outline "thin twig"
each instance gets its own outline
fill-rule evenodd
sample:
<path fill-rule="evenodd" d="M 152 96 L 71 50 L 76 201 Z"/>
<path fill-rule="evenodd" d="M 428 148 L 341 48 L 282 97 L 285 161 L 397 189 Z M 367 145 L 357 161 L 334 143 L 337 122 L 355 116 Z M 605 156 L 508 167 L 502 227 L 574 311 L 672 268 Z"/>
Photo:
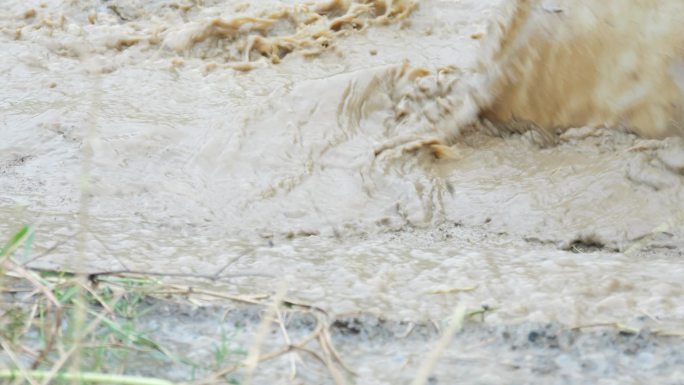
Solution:
<path fill-rule="evenodd" d="M 332 343 L 332 339 L 329 332 L 329 328 L 327 328 L 322 331 L 322 334 L 325 339 L 327 346 L 332 354 L 333 358 L 349 373 L 356 375 L 357 373 L 352 369 L 344 362 Z"/>
<path fill-rule="evenodd" d="M 214 279 L 217 280 L 222 274 L 225 270 L 236 262 L 244 256 L 248 254 L 248 252 L 244 252 L 234 257 L 229 261 L 214 274 Z"/>
<path fill-rule="evenodd" d="M 244 297 L 235 296 L 218 292 L 181 286 L 179 285 L 168 285 L 171 290 L 165 289 L 157 290 L 149 292 L 152 294 L 157 294 L 161 295 L 174 294 L 178 295 L 181 294 L 185 295 L 196 294 L 209 296 L 224 299 L 240 302 L 251 304 L 259 305 L 263 305 L 263 302 L 261 302 L 256 299 Z"/>
<path fill-rule="evenodd" d="M 27 265 L 48 255 L 71 239 L 78 235 L 80 231 L 76 231 L 74 234 L 70 235 L 63 240 L 56 242 L 50 247 L 41 253 L 27 260 L 22 262 L 22 266 L 26 267 Z"/>
<path fill-rule="evenodd" d="M 134 270 L 124 269 L 104 271 L 79 271 L 64 269 L 58 271 L 53 269 L 34 266 L 27 266 L 27 269 L 39 272 L 58 273 L 79 276 L 85 276 L 92 281 L 97 281 L 98 278 L 104 276 L 128 275 L 151 276 L 169 277 L 192 278 L 199 278 L 214 281 L 232 278 L 255 277 L 273 278 L 276 277 L 270 274 L 252 272 L 248 272 L 223 275 L 217 279 L 214 275 L 210 275 L 187 273 L 159 272 Z"/>
<path fill-rule="evenodd" d="M 0 335 L 0 347 L 2 347 L 5 352 L 9 357 L 18 370 L 14 372 L 20 373 L 22 377 L 32 385 L 39 385 L 29 376 L 29 372 L 22 368 L 18 361 L 16 356 L 8 344 L 6 344 L 5 340 Z M 11 378 L 14 379 L 14 377 Z"/>
<path fill-rule="evenodd" d="M 77 284 L 90 293 L 93 297 L 107 312 L 108 313 L 113 316 L 115 314 L 112 308 L 102 299 L 100 295 L 97 294 L 97 292 L 87 285 L 83 284 L 82 282 L 78 281 Z"/>
<path fill-rule="evenodd" d="M 620 333 L 635 334 L 639 333 L 640 329 L 619 323 L 620 322 L 602 322 L 600 323 L 595 323 L 575 326 L 570 330 L 579 330 L 587 328 L 600 327 L 611 327 L 617 329 Z"/>
<path fill-rule="evenodd" d="M 284 323 L 283 318 L 281 312 L 277 306 L 275 310 L 278 322 L 285 341 L 288 346 L 292 346 L 292 343 Z M 296 363 L 297 355 L 290 355 L 290 369 L 291 367 L 290 379 L 291 381 L 295 379 L 297 374 L 297 370 Z"/>
<path fill-rule="evenodd" d="M 684 337 L 684 331 L 673 331 L 659 330 L 655 330 L 654 333 L 655 334 L 659 336 L 666 337 Z"/>
<path fill-rule="evenodd" d="M 93 232 L 89 232 L 90 235 L 96 240 L 109 252 L 124 269 L 129 269 L 129 266 L 122 261 L 114 251 L 110 249 L 108 245 L 97 235 Z"/>
<path fill-rule="evenodd" d="M 38 305 L 39 304 L 34 303 L 32 307 L 28 317 L 27 316 L 27 321 L 22 333 L 22 335 L 24 335 L 30 331 L 33 320 L 37 311 Z"/>
<path fill-rule="evenodd" d="M 322 332 L 318 337 L 320 345 L 324 353 L 323 357 L 325 365 L 333 378 L 336 385 L 344 385 L 345 381 L 341 374 L 332 361 L 332 357 L 325 340 Z"/>

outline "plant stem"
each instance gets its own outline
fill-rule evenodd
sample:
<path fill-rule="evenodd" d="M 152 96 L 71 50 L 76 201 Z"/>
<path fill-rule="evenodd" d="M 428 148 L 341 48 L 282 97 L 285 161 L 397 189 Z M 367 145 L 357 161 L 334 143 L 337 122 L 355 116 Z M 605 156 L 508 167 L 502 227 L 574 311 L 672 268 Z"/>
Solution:
<path fill-rule="evenodd" d="M 54 378 L 69 381 L 76 381 L 88 383 L 110 384 L 131 385 L 174 385 L 174 383 L 166 380 L 154 378 L 132 376 L 120 375 L 114 375 L 102 373 L 83 372 L 77 373 L 60 373 Z M 22 373 L 18 370 L 14 369 L 8 370 L 0 370 L 0 379 L 7 379 L 12 380 L 23 377 Z M 52 374 L 47 371 L 35 371 L 25 371 L 26 375 L 30 376 L 31 378 L 40 380 Z"/>

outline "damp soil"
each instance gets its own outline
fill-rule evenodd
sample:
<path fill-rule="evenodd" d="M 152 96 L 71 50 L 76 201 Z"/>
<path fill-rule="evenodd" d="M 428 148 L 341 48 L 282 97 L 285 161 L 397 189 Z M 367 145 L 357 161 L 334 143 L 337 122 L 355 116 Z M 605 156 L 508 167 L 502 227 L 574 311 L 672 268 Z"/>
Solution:
<path fill-rule="evenodd" d="M 282 289 L 294 301 L 317 307 L 329 317 L 332 341 L 357 375 L 348 377 L 358 384 L 409 384 L 456 306 L 487 310 L 484 318 L 472 317 L 450 343 L 430 380 L 431 384 L 596 383 L 682 383 L 684 312 L 684 141 L 677 135 L 677 109 L 651 110 L 654 104 L 676 106 L 682 61 L 663 63 L 623 52 L 625 68 L 641 58 L 657 86 L 670 73 L 667 91 L 631 103 L 635 125 L 652 112 L 667 123 L 638 130 L 622 124 L 594 124 L 618 107 L 602 100 L 585 115 L 552 109 L 563 97 L 557 87 L 517 74 L 527 82 L 517 89 L 531 99 L 536 86 L 550 88 L 549 107 L 535 112 L 552 126 L 536 129 L 499 120 L 528 110 L 516 104 L 489 107 L 484 120 L 477 104 L 491 99 L 476 90 L 500 87 L 480 68 L 491 37 L 507 31 L 504 21 L 499 31 L 488 26 L 507 17 L 503 1 L 336 1 L 323 3 L 222 1 L 193 2 L 97 0 L 74 2 L 11 1 L 0 12 L 0 83 L 0 234 L 10 234 L 27 223 L 37 232 L 32 251 L 17 258 L 36 268 L 92 273 L 123 270 L 174 275 L 167 280 L 237 296 L 272 295 Z M 149 299 L 149 311 L 139 322 L 162 344 L 205 362 L 222 333 L 230 334 L 236 350 L 249 348 L 264 307 L 217 303 L 199 306 Z M 308 356 L 291 382 L 288 356 L 259 365 L 255 383 L 324 383 L 332 380 L 324 367 Z M 193 368 L 175 363 L 159 366 L 142 363 L 130 371 L 184 381 L 192 379 Z M 539 2 L 534 15 L 551 25 L 572 9 L 572 2 Z M 660 37 L 679 36 L 671 18 L 639 12 L 640 2 L 628 14 L 644 22 L 658 21 Z M 287 322 L 291 337 L 305 336 L 316 326 L 310 315 L 293 312 Z M 677 55 L 658 55 L 670 40 L 660 39 L 646 50 L 660 61 Z M 519 62 L 501 59 L 487 69 L 527 68 Z M 264 343 L 268 349 L 283 345 L 276 327 Z M 625 91 L 597 81 L 584 86 L 618 94 Z M 583 123 L 554 130 L 568 115 Z M 558 42 L 574 29 L 559 28 Z M 672 11 L 682 6 L 672 0 L 666 4 Z M 581 99 L 580 92 L 567 94 L 570 101 Z M 634 89 L 648 80 L 637 78 Z"/>
<path fill-rule="evenodd" d="M 630 383 L 642 383 L 681 384 L 684 361 L 682 337 L 659 335 L 647 328 L 634 332 L 594 326 L 583 329 L 572 329 L 557 323 L 526 322 L 509 325 L 487 322 L 487 315 L 482 322 L 479 316 L 468 321 L 447 347 L 428 383 L 501 384 L 527 383 L 531 384 Z M 356 384 L 408 384 L 414 379 L 420 365 L 439 339 L 442 323 L 413 323 L 388 319 L 374 315 L 357 315 L 338 316 L 329 326 L 331 340 L 345 363 L 354 373 L 348 373 Z M 218 341 L 228 338 L 232 354 L 227 362 L 245 359 L 244 346 L 250 343 L 257 327 L 262 309 L 245 307 L 198 307 L 153 301 L 146 304 L 153 310 L 138 321 L 152 339 L 167 341 L 166 347 L 179 352 L 192 352 L 187 358 L 196 362 L 211 362 Z M 333 383 L 324 364 L 314 360 L 305 353 L 298 352 L 297 379 L 287 380 L 291 372 L 289 356 L 283 356 L 262 363 L 254 378 L 255 383 Z M 317 320 L 311 314 L 294 312 L 286 315 L 285 323 L 289 337 L 294 342 L 303 339 L 315 330 Z M 173 364 L 163 367 L 151 367 L 140 361 L 136 373 L 155 376 L 161 375 L 178 380 L 188 380 L 188 370 Z M 286 343 L 280 329 L 273 326 L 263 352 L 280 350 Z M 238 372 L 233 378 L 238 381 L 242 378 Z"/>

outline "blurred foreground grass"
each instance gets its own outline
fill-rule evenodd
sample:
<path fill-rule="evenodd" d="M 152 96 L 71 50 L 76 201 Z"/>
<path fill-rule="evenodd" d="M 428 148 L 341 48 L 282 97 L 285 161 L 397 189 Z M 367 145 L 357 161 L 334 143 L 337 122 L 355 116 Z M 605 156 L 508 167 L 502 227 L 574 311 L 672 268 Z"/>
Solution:
<path fill-rule="evenodd" d="M 150 339 L 138 325 L 138 320 L 150 307 L 146 300 L 165 288 L 159 280 L 142 276 L 113 275 L 85 276 L 63 271 L 31 269 L 17 262 L 13 256 L 23 252 L 26 261 L 32 245 L 34 234 L 31 227 L 25 226 L 12 236 L 0 251 L 0 361 L 5 369 L 0 371 L 0 383 L 25 384 L 121 384 L 144 385 L 171 384 L 168 380 L 127 375 L 132 358 L 154 366 L 185 365 L 190 373 L 206 373 L 236 362 L 244 353 L 231 351 L 228 339 L 223 339 L 214 346 L 215 362 L 197 363 L 168 350 L 157 341 Z M 236 383 L 236 379 L 227 374 L 220 378 L 221 382 Z"/>
<path fill-rule="evenodd" d="M 22 261 L 33 261 L 29 256 L 34 235 L 31 227 L 26 226 L 13 235 L 0 251 L 0 383 L 23 384 L 94 384 L 159 385 L 176 384 L 166 379 L 139 376 L 141 366 L 148 372 L 164 374 L 167 368 L 182 368 L 181 372 L 189 374 L 186 382 L 196 385 L 211 384 L 249 384 L 260 362 L 287 356 L 290 366 L 289 375 L 291 380 L 297 376 L 297 364 L 305 355 L 325 368 L 336 385 L 353 383 L 354 370 L 346 365 L 333 345 L 330 332 L 332 319 L 325 311 L 315 306 L 285 299 L 285 290 L 267 295 L 243 296 L 163 282 L 162 276 L 151 272 L 145 274 L 120 271 L 80 273 L 31 267 L 16 261 L 17 253 L 23 252 Z M 230 334 L 223 333 L 210 347 L 211 358 L 195 362 L 188 358 L 196 346 L 172 349 L 150 337 L 154 331 L 142 329 L 140 319 L 150 310 L 155 318 L 153 303 L 182 299 L 195 303 L 194 299 L 205 298 L 246 304 L 260 308 L 259 323 L 247 350 L 237 347 Z M 315 320 L 310 333 L 298 340 L 290 337 L 284 319 L 289 313 L 305 313 Z M 264 352 L 261 345 L 273 330 L 282 332 L 285 345 L 278 349 Z"/>

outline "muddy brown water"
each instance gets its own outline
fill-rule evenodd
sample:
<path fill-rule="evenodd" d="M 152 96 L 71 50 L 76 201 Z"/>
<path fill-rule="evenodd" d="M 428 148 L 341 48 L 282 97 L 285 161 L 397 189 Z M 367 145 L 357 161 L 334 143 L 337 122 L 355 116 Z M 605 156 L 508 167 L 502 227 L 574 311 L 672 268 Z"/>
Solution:
<path fill-rule="evenodd" d="M 207 1 L 203 4 L 123 1 L 10 2 L 0 12 L 0 83 L 0 232 L 8 235 L 25 223 L 33 223 L 37 232 L 34 255 L 60 244 L 34 265 L 83 271 L 124 269 L 209 275 L 225 267 L 221 289 L 247 294 L 269 293 L 284 282 L 290 297 L 320 306 L 334 314 L 370 313 L 397 320 L 427 321 L 447 317 L 458 303 L 496 308 L 486 319 L 497 326 L 525 322 L 555 322 L 567 326 L 602 322 L 647 323 L 662 329 L 681 329 L 684 319 L 684 268 L 681 261 L 684 244 L 684 145 L 681 138 L 648 139 L 614 128 L 574 127 L 553 138 L 537 130 L 518 134 L 479 122 L 474 133 L 459 137 L 442 135 L 445 109 L 456 122 L 470 114 L 467 103 L 449 93 L 474 77 L 488 25 L 500 12 L 502 1 L 424 1 L 414 10 L 410 2 L 395 1 L 386 11 L 340 2 L 328 11 L 298 2 L 256 3 Z M 561 122 L 576 110 L 542 117 Z M 593 115 L 601 117 L 615 105 L 606 104 Z M 517 112 L 495 107 L 496 117 Z M 677 85 L 679 63 L 670 72 Z"/>

